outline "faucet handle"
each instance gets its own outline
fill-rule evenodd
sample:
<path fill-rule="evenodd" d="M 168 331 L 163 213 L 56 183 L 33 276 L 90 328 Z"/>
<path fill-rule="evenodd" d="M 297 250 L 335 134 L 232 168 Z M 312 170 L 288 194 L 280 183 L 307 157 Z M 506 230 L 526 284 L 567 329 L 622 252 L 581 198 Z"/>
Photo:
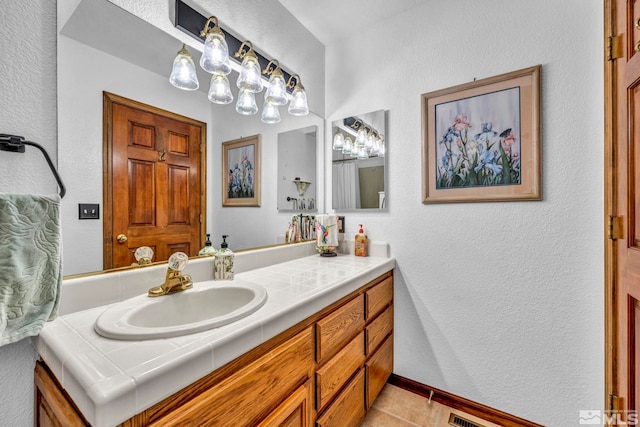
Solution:
<path fill-rule="evenodd" d="M 169 257 L 168 262 L 168 268 L 178 271 L 182 271 L 186 266 L 188 262 L 188 256 L 183 252 L 175 252 Z"/>

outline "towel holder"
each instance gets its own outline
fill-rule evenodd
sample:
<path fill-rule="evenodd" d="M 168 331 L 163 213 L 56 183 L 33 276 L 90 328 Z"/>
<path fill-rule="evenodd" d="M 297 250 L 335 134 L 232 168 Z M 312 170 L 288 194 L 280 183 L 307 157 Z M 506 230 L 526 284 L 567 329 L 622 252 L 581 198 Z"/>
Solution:
<path fill-rule="evenodd" d="M 20 136 L 5 134 L 0 134 L 0 151 L 5 151 L 23 153 L 25 152 L 25 145 L 29 145 L 35 147 L 41 151 L 45 158 L 53 174 L 60 189 L 60 197 L 63 198 L 66 192 L 66 189 L 46 150 L 40 145 L 31 141 L 26 141 L 24 137 Z"/>

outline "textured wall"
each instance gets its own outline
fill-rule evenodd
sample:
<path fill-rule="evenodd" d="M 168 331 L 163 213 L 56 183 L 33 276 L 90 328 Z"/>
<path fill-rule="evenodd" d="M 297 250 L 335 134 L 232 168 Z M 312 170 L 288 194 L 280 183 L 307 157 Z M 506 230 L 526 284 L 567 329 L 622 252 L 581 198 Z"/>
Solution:
<path fill-rule="evenodd" d="M 363 222 L 371 239 L 388 241 L 397 260 L 395 373 L 549 426 L 578 425 L 578 409 L 602 408 L 603 379 L 603 141 L 602 5 L 601 1 L 458 1 L 434 1 L 385 22 L 384 26 L 327 46 L 327 121 L 379 109 L 388 110 L 389 214 L 347 214 L 347 235 L 355 234 L 357 224 Z M 421 200 L 421 133 L 420 94 L 542 63 L 542 93 L 543 202 L 522 202 L 422 205 Z"/>
<path fill-rule="evenodd" d="M 0 63 L 0 133 L 5 133 L 23 136 L 28 140 L 41 144 L 48 152 L 55 164 L 57 156 L 56 151 L 56 111 L 55 107 L 56 93 L 56 2 L 43 2 L 34 0 L 19 2 L 8 2 L 2 5 L 3 11 L 0 18 L 0 50 L 4 59 Z M 0 192 L 49 194 L 57 192 L 57 185 L 42 154 L 35 147 L 27 147 L 26 152 L 22 154 L 4 152 L 0 153 L 0 169 L 2 173 L 0 183 Z M 38 43 L 32 43 L 37 36 Z"/>
<path fill-rule="evenodd" d="M 56 2 L 43 2 L 39 0 L 26 0 L 18 2 L 3 2 L 0 17 L 0 50 L 4 59 L 0 62 L 0 133 L 18 134 L 42 145 L 56 163 Z M 0 425 L 16 427 L 33 425 L 33 368 L 37 356 L 29 340 L 23 340 L 0 348 Z M 28 146 L 24 154 L 0 152 L 0 192 L 49 194 L 57 192 L 57 186 L 44 158 L 38 150 Z"/>

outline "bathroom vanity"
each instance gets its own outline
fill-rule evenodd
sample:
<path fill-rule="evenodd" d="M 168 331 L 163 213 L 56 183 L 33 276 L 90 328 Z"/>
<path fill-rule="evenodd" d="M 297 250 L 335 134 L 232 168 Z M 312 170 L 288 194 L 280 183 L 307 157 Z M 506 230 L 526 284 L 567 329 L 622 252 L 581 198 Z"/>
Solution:
<path fill-rule="evenodd" d="M 35 370 L 36 402 L 36 425 L 117 425 L 132 426 L 153 425 L 342 426 L 357 425 L 380 392 L 393 368 L 393 268 L 396 262 L 387 256 L 359 257 L 344 254 L 332 259 L 305 255 L 305 245 L 292 249 L 304 256 L 289 255 L 290 260 L 244 271 L 236 275 L 238 281 L 259 282 L 269 291 L 268 301 L 261 309 L 243 319 L 216 329 L 173 338 L 126 342 L 99 337 L 92 329 L 95 319 L 112 304 L 65 314 L 47 326 L 34 342 L 42 357 Z M 267 257 L 253 255 L 238 254 L 237 265 L 254 266 Z M 272 259 L 282 259 L 282 254 L 271 254 Z M 388 248 L 377 252 L 386 256 Z"/>

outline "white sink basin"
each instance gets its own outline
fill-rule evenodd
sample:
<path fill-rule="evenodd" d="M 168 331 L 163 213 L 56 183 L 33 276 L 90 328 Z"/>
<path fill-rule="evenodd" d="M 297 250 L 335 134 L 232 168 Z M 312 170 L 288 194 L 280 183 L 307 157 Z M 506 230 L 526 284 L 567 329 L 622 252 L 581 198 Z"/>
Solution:
<path fill-rule="evenodd" d="M 194 284 L 193 288 L 173 294 L 158 297 L 138 296 L 114 305 L 99 316 L 94 326 L 97 333 L 105 337 L 126 340 L 160 339 L 199 332 L 231 323 L 250 315 L 264 305 L 267 299 L 267 291 L 261 286 L 249 283 L 208 281 Z"/>

